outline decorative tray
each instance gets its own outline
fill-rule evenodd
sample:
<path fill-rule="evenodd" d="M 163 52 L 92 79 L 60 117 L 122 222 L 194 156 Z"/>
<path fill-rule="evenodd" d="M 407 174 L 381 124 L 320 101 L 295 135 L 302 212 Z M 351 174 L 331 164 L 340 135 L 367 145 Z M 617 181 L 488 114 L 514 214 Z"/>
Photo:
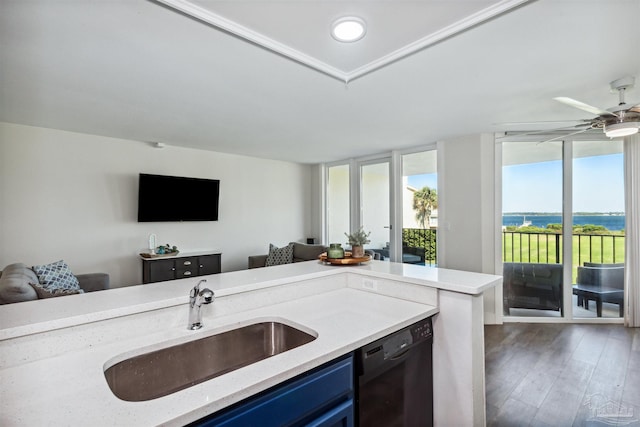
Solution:
<path fill-rule="evenodd" d="M 351 252 L 345 251 L 345 258 L 328 258 L 326 252 L 321 254 L 318 258 L 323 262 L 328 263 L 334 265 L 353 265 L 358 264 L 369 261 L 372 259 L 370 255 L 366 254 L 362 257 L 352 257 Z"/>
<path fill-rule="evenodd" d="M 158 258 L 175 256 L 180 252 L 178 251 L 169 253 L 161 254 L 141 253 L 139 255 L 144 258 Z"/>

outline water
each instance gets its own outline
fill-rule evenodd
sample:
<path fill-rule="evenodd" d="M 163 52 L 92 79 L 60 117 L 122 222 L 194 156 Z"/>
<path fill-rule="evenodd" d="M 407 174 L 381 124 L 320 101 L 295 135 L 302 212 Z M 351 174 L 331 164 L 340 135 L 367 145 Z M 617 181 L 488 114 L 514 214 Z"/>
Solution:
<path fill-rule="evenodd" d="M 625 215 L 582 215 L 573 217 L 573 225 L 584 225 L 586 224 L 601 225 L 612 231 L 616 231 L 623 230 L 625 226 Z M 531 225 L 536 227 L 545 228 L 549 224 L 558 224 L 562 223 L 562 217 L 559 215 L 526 215 L 526 220 L 531 221 Z M 519 226 L 523 224 L 524 215 L 503 215 L 503 226 Z"/>

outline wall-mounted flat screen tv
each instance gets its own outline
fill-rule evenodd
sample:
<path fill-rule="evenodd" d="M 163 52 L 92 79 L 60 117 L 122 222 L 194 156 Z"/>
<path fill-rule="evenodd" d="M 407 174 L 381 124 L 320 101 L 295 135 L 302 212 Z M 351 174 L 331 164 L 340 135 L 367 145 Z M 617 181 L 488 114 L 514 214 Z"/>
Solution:
<path fill-rule="evenodd" d="M 138 222 L 200 221 L 217 221 L 219 204 L 219 180 L 170 176 L 146 174 L 139 174 Z"/>

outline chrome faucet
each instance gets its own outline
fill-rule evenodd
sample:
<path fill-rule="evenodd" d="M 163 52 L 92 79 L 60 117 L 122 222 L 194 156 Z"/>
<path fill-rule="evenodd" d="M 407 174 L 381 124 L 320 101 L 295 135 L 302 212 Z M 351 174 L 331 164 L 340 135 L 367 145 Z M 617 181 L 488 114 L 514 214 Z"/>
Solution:
<path fill-rule="evenodd" d="M 207 288 L 200 290 L 200 286 L 203 282 L 206 283 L 206 280 L 200 280 L 190 292 L 189 320 L 188 329 L 191 330 L 196 330 L 202 328 L 202 323 L 201 304 L 211 304 L 214 300 L 214 292 Z"/>

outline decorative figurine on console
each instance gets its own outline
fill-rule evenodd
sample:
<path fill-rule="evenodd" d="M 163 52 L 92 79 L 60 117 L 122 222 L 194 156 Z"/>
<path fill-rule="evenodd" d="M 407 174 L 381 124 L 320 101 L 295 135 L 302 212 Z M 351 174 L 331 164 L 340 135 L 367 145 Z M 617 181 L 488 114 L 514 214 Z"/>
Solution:
<path fill-rule="evenodd" d="M 176 254 L 179 252 L 177 247 L 175 245 L 173 246 L 169 246 L 171 245 L 167 244 L 163 246 L 159 246 L 155 249 L 155 253 L 161 255 Z"/>

